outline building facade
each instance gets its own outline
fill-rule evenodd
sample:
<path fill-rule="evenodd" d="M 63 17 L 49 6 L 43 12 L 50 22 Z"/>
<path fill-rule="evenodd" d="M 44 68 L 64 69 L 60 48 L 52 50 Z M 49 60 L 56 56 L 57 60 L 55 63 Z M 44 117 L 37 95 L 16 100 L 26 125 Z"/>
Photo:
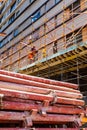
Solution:
<path fill-rule="evenodd" d="M 87 77 L 86 78 L 87 66 L 87 0 L 7 0 L 6 2 L 2 2 L 0 8 L 1 15 L 0 18 L 0 32 L 5 32 L 7 35 L 4 37 L 0 37 L 0 65 L 1 69 L 23 73 L 28 74 L 45 77 L 60 80 L 67 81 L 77 83 L 81 86 L 81 91 L 86 90 L 85 85 L 86 87 L 86 83 Z"/>

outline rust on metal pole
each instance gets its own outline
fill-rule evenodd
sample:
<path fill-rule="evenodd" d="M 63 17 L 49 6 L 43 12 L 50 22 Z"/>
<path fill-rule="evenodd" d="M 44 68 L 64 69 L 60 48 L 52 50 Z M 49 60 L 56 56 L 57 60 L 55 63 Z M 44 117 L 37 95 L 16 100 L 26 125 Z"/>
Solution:
<path fill-rule="evenodd" d="M 39 105 L 35 104 L 23 103 L 18 102 L 4 101 L 2 103 L 2 107 L 0 109 L 4 110 L 2 109 L 7 110 L 13 110 L 28 111 L 33 109 L 37 109 L 39 111 L 43 111 L 44 110 L 48 113 L 53 113 L 68 114 L 79 114 L 84 112 L 83 109 L 75 107 L 64 106 L 60 105 L 62 106 L 51 106 L 45 107 L 40 104 L 41 105 L 37 104 Z"/>
<path fill-rule="evenodd" d="M 79 130 L 79 128 L 0 128 L 0 130 Z"/>
<path fill-rule="evenodd" d="M 56 115 L 50 114 L 45 115 L 47 116 L 38 115 L 40 114 L 32 115 L 32 114 L 28 116 L 32 119 L 33 123 L 34 123 L 38 124 L 38 121 L 40 125 L 41 124 L 45 123 L 43 124 L 47 124 L 51 123 L 52 124 L 57 123 L 70 122 L 74 122 L 76 119 L 77 118 L 79 117 L 72 115 L 62 115 L 54 114 Z M 0 111 L 0 121 L 8 121 L 9 123 L 10 119 L 12 121 L 24 121 L 26 118 L 26 116 L 24 112 L 14 112 Z"/>
<path fill-rule="evenodd" d="M 50 92 L 54 92 L 54 90 L 50 89 L 41 88 L 39 87 L 40 88 L 37 87 L 25 85 L 20 84 L 20 85 L 16 83 L 15 84 L 13 83 L 6 82 L 0 81 L 0 88 L 4 88 L 7 89 L 16 90 L 30 92 L 41 94 L 47 94 L 45 95 L 52 93 Z M 78 93 L 70 92 L 59 90 L 55 90 L 55 91 L 56 95 L 62 97 L 75 98 L 82 98 L 82 94 Z"/>
<path fill-rule="evenodd" d="M 0 81 L 10 82 L 14 83 L 27 85 L 39 87 L 44 88 L 52 89 L 56 90 L 54 89 L 58 90 L 69 91 L 69 90 L 73 92 L 80 93 L 80 91 L 72 89 L 71 89 L 64 87 L 60 86 L 62 87 L 53 85 L 48 84 L 50 85 L 46 84 L 37 82 L 27 80 L 14 77 L 4 75 L 0 74 Z"/>
<path fill-rule="evenodd" d="M 76 89 L 78 88 L 78 85 L 76 84 L 69 83 L 65 82 L 67 83 L 64 82 L 51 80 L 44 78 L 32 76 L 21 74 L 7 71 L 3 70 L 0 70 L 0 74 L 3 74 L 11 76 L 20 78 L 34 81 L 43 83 L 55 85 L 59 86 L 63 86 Z"/>
<path fill-rule="evenodd" d="M 26 92 L 21 91 L 11 90 L 3 89 L 5 90 L 1 89 L 0 88 L 0 93 L 3 94 L 5 95 L 3 96 L 7 96 L 14 97 L 24 99 L 34 100 L 41 101 L 48 100 L 50 102 L 54 102 L 56 98 L 56 103 L 69 104 L 79 106 L 83 106 L 84 105 L 84 101 L 77 99 L 73 99 L 61 97 L 57 97 L 55 98 L 54 96 L 48 95 L 39 94 Z"/>

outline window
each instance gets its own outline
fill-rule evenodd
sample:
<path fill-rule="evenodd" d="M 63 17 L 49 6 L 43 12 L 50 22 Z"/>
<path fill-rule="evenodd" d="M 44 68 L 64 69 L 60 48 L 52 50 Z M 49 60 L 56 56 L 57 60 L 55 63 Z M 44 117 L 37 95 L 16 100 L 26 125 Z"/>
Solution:
<path fill-rule="evenodd" d="M 5 5 L 1 8 L 0 13 L 1 14 L 2 13 L 5 7 Z"/>
<path fill-rule="evenodd" d="M 31 4 L 34 0 L 29 0 Z"/>
<path fill-rule="evenodd" d="M 19 9 L 16 13 L 16 16 L 18 16 L 20 12 Z"/>
<path fill-rule="evenodd" d="M 3 15 L 0 19 L 0 24 L 3 20 Z"/>
<path fill-rule="evenodd" d="M 0 49 L 3 45 L 2 42 L 0 42 Z"/>
<path fill-rule="evenodd" d="M 11 13 L 16 7 L 16 2 L 11 6 L 10 11 Z"/>
<path fill-rule="evenodd" d="M 13 22 L 15 18 L 15 14 L 14 14 L 10 17 L 9 22 L 9 24 Z"/>
<path fill-rule="evenodd" d="M 55 2 L 56 4 L 60 2 L 62 0 L 55 0 Z"/>
<path fill-rule="evenodd" d="M 77 0 L 77 1 L 73 3 L 73 12 L 78 14 L 80 11 L 80 0 Z"/>
<path fill-rule="evenodd" d="M 19 32 L 18 33 L 18 29 L 15 29 L 13 33 L 13 36 L 16 37 L 17 36 Z"/>
<path fill-rule="evenodd" d="M 18 5 L 21 1 L 22 0 L 17 0 L 17 3 Z"/>
<path fill-rule="evenodd" d="M 80 0 L 75 0 L 77 1 L 73 3 L 73 8 L 77 8 L 80 4 Z"/>
<path fill-rule="evenodd" d="M 38 11 L 34 14 L 33 13 L 33 17 L 32 15 L 31 18 L 32 22 L 37 21 L 35 20 L 39 19 L 40 15 L 40 10 Z"/>

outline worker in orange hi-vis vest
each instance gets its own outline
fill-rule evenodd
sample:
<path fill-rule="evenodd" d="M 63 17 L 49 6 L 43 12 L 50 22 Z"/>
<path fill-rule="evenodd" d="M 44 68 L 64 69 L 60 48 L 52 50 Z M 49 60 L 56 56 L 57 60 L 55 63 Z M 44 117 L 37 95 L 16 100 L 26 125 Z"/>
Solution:
<path fill-rule="evenodd" d="M 33 60 L 33 53 L 31 51 L 28 56 L 29 59 L 32 60 Z"/>
<path fill-rule="evenodd" d="M 29 53 L 28 57 L 31 61 L 35 61 L 36 57 L 36 54 L 39 52 L 37 51 L 35 46 L 34 45 L 31 49 L 30 53 Z"/>

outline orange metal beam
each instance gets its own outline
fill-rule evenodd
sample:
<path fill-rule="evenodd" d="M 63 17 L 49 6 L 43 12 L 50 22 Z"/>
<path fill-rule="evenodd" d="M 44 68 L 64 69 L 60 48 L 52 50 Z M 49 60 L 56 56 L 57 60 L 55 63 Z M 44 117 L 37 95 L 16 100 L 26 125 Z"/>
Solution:
<path fill-rule="evenodd" d="M 40 114 L 33 115 L 33 112 L 30 116 L 29 113 L 27 117 L 26 113 L 22 112 L 14 112 L 0 111 L 0 121 L 8 121 L 9 123 L 10 119 L 12 121 L 23 121 L 28 117 L 33 121 L 31 122 L 38 124 L 39 121 L 39 124 L 52 124 L 57 123 L 70 122 L 74 122 L 77 118 L 78 120 L 78 116 L 72 115 L 74 116 L 70 115 L 62 115 L 54 114 L 56 115 L 50 114 L 45 115 L 47 116 L 38 115 Z"/>
<path fill-rule="evenodd" d="M 24 91 L 27 92 L 31 92 L 39 94 L 45 94 L 45 95 L 49 94 L 54 93 L 58 96 L 63 97 L 72 98 L 77 99 L 75 98 L 81 99 L 83 97 L 82 94 L 73 92 L 70 90 L 62 91 L 64 90 L 56 90 L 55 88 L 55 93 L 53 89 L 43 88 L 31 86 L 30 85 L 28 86 L 29 85 L 24 85 L 20 84 L 20 85 L 16 83 L 17 84 L 13 83 L 12 83 L 0 81 L 0 86 L 1 90 L 7 89 L 14 90 Z"/>
<path fill-rule="evenodd" d="M 0 109 L 3 110 L 3 109 L 6 110 L 13 110 L 28 111 L 33 109 L 37 109 L 39 111 L 43 112 L 44 111 L 48 113 L 55 113 L 53 114 L 57 113 L 58 115 L 58 113 L 63 114 L 69 114 L 67 115 L 72 114 L 79 114 L 85 112 L 80 108 L 71 106 L 71 108 L 68 104 L 67 106 L 65 105 L 52 106 L 48 106 L 46 107 L 42 105 L 44 104 L 37 104 L 39 105 L 32 103 L 24 103 L 26 102 L 22 103 L 24 102 L 20 103 L 19 101 L 21 100 L 18 100 L 18 102 L 10 101 L 2 101 L 1 108 Z"/>
<path fill-rule="evenodd" d="M 72 89 L 70 89 L 66 87 L 54 85 L 51 85 L 51 83 L 49 84 L 41 83 L 29 80 L 18 78 L 5 75 L 1 74 L 0 75 L 0 80 L 2 81 L 14 83 L 26 85 L 38 87 L 42 88 L 46 88 L 56 90 L 54 89 L 58 90 L 69 91 L 73 92 L 80 93 L 80 91 Z"/>
<path fill-rule="evenodd" d="M 0 128 L 0 130 L 79 130 L 79 128 Z"/>
<path fill-rule="evenodd" d="M 51 80 L 43 78 L 32 76 L 21 74 L 12 72 L 4 71 L 6 70 L 2 71 L 4 70 L 0 70 L 0 74 L 11 76 L 23 79 L 34 81 L 42 83 L 54 85 L 63 86 L 70 88 L 72 88 L 77 89 L 78 87 L 78 85 L 76 84 L 69 83 L 58 81 Z"/>
<path fill-rule="evenodd" d="M 32 93 L 27 92 L 12 90 L 6 90 L 0 89 L 0 94 L 4 94 L 5 97 L 13 97 L 18 98 L 31 100 L 44 101 L 46 100 L 52 103 L 56 102 L 55 103 L 65 104 L 69 104 L 79 106 L 84 106 L 84 101 L 77 99 L 66 98 L 57 96 L 53 95 L 55 94 L 51 95 L 47 95 Z"/>

